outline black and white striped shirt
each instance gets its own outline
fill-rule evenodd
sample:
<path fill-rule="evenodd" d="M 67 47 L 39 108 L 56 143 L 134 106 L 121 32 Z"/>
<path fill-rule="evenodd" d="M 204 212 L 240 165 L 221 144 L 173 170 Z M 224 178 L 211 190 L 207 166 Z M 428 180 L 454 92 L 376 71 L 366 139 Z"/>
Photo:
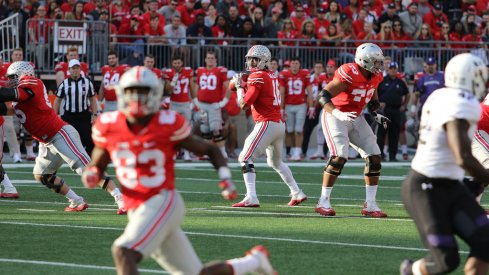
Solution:
<path fill-rule="evenodd" d="M 63 108 L 65 113 L 78 113 L 83 112 L 88 110 L 89 106 L 89 98 L 95 96 L 95 91 L 92 82 L 87 78 L 80 76 L 81 77 L 77 80 L 72 79 L 71 77 L 66 79 L 62 82 L 58 88 L 56 95 L 59 98 L 64 98 L 64 104 Z"/>

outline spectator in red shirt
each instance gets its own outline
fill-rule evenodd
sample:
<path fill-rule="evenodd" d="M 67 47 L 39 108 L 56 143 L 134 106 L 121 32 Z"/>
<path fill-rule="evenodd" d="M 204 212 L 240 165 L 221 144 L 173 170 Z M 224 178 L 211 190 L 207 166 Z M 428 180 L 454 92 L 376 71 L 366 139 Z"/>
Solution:
<path fill-rule="evenodd" d="M 448 23 L 448 19 L 446 15 L 443 13 L 441 4 L 438 3 L 433 6 L 433 10 L 423 16 L 423 22 L 429 25 L 431 29 L 432 33 L 437 33 L 441 31 L 441 27 L 444 23 Z"/>
<path fill-rule="evenodd" d="M 486 49 L 487 47 L 483 42 L 481 36 L 481 31 L 480 26 L 474 23 L 472 26 L 471 31 L 469 34 L 465 35 L 462 39 L 463 42 L 467 42 L 469 43 L 465 43 L 465 48 L 468 49 L 472 49 L 479 48 L 481 47 Z"/>
<path fill-rule="evenodd" d="M 366 21 L 365 20 L 367 16 L 367 11 L 363 9 L 362 8 L 359 12 L 358 17 L 357 19 L 353 21 L 352 25 L 353 29 L 353 31 L 357 36 L 358 37 L 360 33 L 364 31 L 364 25 Z"/>
<path fill-rule="evenodd" d="M 451 33 L 450 34 L 450 41 L 453 42 L 462 42 L 462 38 L 463 38 L 465 34 L 464 35 L 463 24 L 460 22 L 456 22 L 453 27 L 453 29 Z M 452 48 L 464 48 L 464 45 L 461 43 L 456 44 L 458 43 L 453 44 L 452 42 Z"/>
<path fill-rule="evenodd" d="M 439 32 L 435 33 L 435 40 L 438 41 L 437 46 L 437 47 L 442 49 L 447 48 L 451 48 L 450 37 L 450 28 L 448 23 L 443 23 L 441 27 Z"/>
<path fill-rule="evenodd" d="M 406 43 L 399 42 L 402 41 L 408 41 L 412 39 L 405 33 L 403 29 L 402 22 L 399 20 L 395 20 L 393 23 L 393 39 L 397 41 L 394 46 L 400 48 L 404 48 L 406 47 Z"/>
<path fill-rule="evenodd" d="M 223 15 L 218 15 L 214 25 L 211 29 L 212 31 L 213 37 L 218 38 L 227 38 L 231 37 L 230 32 L 229 34 L 228 27 L 226 17 L 222 16 Z M 217 44 L 220 45 L 226 45 L 229 43 L 228 40 L 223 39 L 221 40 L 217 40 Z"/>
<path fill-rule="evenodd" d="M 128 43 L 136 41 L 137 39 L 141 39 L 142 38 L 132 37 L 127 37 L 130 36 L 140 36 L 144 35 L 143 30 L 141 26 L 141 17 L 137 16 L 132 16 L 129 22 L 129 24 L 125 24 L 119 29 L 119 33 L 118 34 L 123 37 L 119 37 L 118 41 L 124 43 Z"/>
<path fill-rule="evenodd" d="M 392 42 L 389 42 L 395 39 L 394 38 L 392 30 L 392 25 L 391 21 L 385 21 L 385 22 L 381 24 L 380 32 L 377 34 L 376 39 L 378 41 L 377 45 L 383 49 L 384 51 L 387 49 L 392 47 Z"/>
<path fill-rule="evenodd" d="M 291 16 L 290 19 L 294 24 L 294 26 L 296 31 L 299 32 L 301 31 L 301 27 L 304 21 L 307 19 L 305 15 L 305 10 L 301 5 L 297 5 L 295 9 L 295 16 Z"/>
<path fill-rule="evenodd" d="M 318 11 L 317 17 L 313 19 L 314 25 L 315 25 L 316 35 L 318 39 L 321 39 L 327 32 L 329 25 L 331 25 L 331 21 L 330 23 L 329 20 L 325 19 L 326 11 L 324 8 L 319 8 Z"/>
<path fill-rule="evenodd" d="M 125 25 L 129 25 L 132 18 L 134 16 L 140 17 L 141 15 L 141 11 L 138 5 L 133 5 L 130 9 L 130 10 L 129 14 L 125 13 L 126 15 L 122 18 L 121 27 Z"/>
<path fill-rule="evenodd" d="M 413 44 L 413 47 L 424 48 L 433 48 L 434 46 L 434 38 L 428 25 L 423 23 L 421 27 L 417 33 L 415 35 L 413 40 L 418 42 Z"/>
<path fill-rule="evenodd" d="M 197 13 L 198 15 L 199 10 L 194 9 L 195 4 L 195 0 L 185 0 L 185 4 L 178 7 L 177 6 L 177 11 L 179 12 L 181 16 L 181 20 L 184 25 L 188 27 L 189 26 L 195 23 L 196 17 Z"/>
<path fill-rule="evenodd" d="M 358 0 L 350 0 L 349 3 L 350 4 L 343 9 L 343 13 L 347 15 L 346 16 L 354 21 L 355 20 L 358 18 L 360 10 L 361 10 L 360 5 L 360 1 Z"/>
<path fill-rule="evenodd" d="M 149 37 L 147 38 L 147 42 L 151 44 L 162 44 L 166 41 L 163 37 L 165 34 L 163 27 L 160 22 L 160 17 L 156 16 L 152 16 L 150 19 L 150 23 L 144 26 L 144 35 Z"/>
<path fill-rule="evenodd" d="M 61 9 L 64 13 L 64 14 L 73 12 L 74 7 L 77 2 L 77 0 L 67 0 L 66 2 L 61 5 Z"/>
<path fill-rule="evenodd" d="M 301 31 L 299 35 L 300 40 L 301 39 L 305 40 L 307 41 L 302 41 L 298 44 L 301 46 L 316 46 L 317 44 L 317 39 L 315 31 L 315 27 L 313 21 L 309 19 L 304 21 L 301 27 Z"/>
<path fill-rule="evenodd" d="M 358 34 L 357 37 L 358 40 L 363 40 L 360 42 L 355 42 L 356 46 L 358 46 L 364 42 L 375 42 L 376 38 L 376 35 L 373 29 L 373 24 L 368 22 L 365 22 L 363 27 L 363 31 Z"/>
<path fill-rule="evenodd" d="M 287 19 L 283 21 L 282 30 L 278 32 L 277 37 L 279 40 L 279 46 L 283 47 L 284 46 L 294 46 L 297 44 L 293 41 L 282 41 L 285 39 L 297 39 L 298 37 L 298 33 L 295 28 L 294 24 L 291 19 Z"/>
<path fill-rule="evenodd" d="M 242 17 L 251 17 L 252 13 L 252 12 L 255 7 L 253 4 L 253 0 L 244 0 L 239 4 L 238 9 L 239 7 L 239 15 Z"/>
<path fill-rule="evenodd" d="M 158 0 L 151 0 L 149 3 L 149 11 L 148 11 L 142 15 L 143 19 L 145 25 L 149 25 L 152 17 L 159 17 L 159 23 L 162 29 L 164 26 L 166 21 L 164 16 L 158 12 Z"/>

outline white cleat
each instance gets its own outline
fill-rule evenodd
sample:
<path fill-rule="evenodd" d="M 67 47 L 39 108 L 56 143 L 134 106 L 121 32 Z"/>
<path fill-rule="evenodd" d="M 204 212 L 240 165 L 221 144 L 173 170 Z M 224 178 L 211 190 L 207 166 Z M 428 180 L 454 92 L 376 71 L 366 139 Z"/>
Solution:
<path fill-rule="evenodd" d="M 118 206 L 117 215 L 126 215 L 127 213 L 127 211 L 125 207 L 125 201 L 124 203 L 123 198 L 121 194 L 120 196 L 116 196 L 114 197 L 115 201 Z"/>
<path fill-rule="evenodd" d="M 387 217 L 387 213 L 386 215 L 378 206 L 376 202 L 377 201 L 366 201 L 364 204 L 364 206 L 361 212 L 362 215 L 367 216 L 378 218 L 382 218 Z"/>
<path fill-rule="evenodd" d="M 243 200 L 239 202 L 232 205 L 232 207 L 260 207 L 260 205 L 259 200 L 255 197 L 253 197 L 246 195 Z"/>
<path fill-rule="evenodd" d="M 278 274 L 273 268 L 270 262 L 269 257 L 269 253 L 265 246 L 259 245 L 258 245 L 254 247 L 248 252 L 247 251 L 247 255 L 251 255 L 258 259 L 258 260 L 260 264 L 256 271 L 260 274 L 265 275 L 274 275 Z"/>
<path fill-rule="evenodd" d="M 13 163 L 21 163 L 22 161 L 20 154 L 16 153 L 14 154 L 12 159 Z"/>
<path fill-rule="evenodd" d="M 300 192 L 296 194 L 292 194 L 291 196 L 292 196 L 291 200 L 288 204 L 288 206 L 294 206 L 298 205 L 303 202 L 307 200 L 307 196 L 304 194 L 302 190 Z"/>

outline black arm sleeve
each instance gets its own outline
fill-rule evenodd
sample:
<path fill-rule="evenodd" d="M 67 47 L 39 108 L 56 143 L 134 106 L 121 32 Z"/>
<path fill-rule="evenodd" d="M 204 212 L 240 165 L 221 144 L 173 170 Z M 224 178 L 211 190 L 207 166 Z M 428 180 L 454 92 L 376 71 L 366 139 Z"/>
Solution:
<path fill-rule="evenodd" d="M 318 97 L 318 101 L 323 108 L 324 106 L 324 105 L 331 102 L 332 96 L 330 92 L 325 89 L 322 89 L 319 94 Z"/>
<path fill-rule="evenodd" d="M 0 102 L 0 116 L 2 116 L 7 115 L 7 104 L 6 106 L 5 102 Z"/>
<path fill-rule="evenodd" d="M 16 89 L 10 88 L 0 87 L 0 102 L 17 101 L 18 101 L 18 90 Z"/>

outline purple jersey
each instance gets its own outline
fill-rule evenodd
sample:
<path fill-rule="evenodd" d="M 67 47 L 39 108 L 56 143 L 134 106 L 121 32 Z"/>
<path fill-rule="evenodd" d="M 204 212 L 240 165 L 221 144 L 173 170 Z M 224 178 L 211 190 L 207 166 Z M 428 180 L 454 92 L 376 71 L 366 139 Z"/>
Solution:
<path fill-rule="evenodd" d="M 436 90 L 440 88 L 444 87 L 444 73 L 440 71 L 439 72 L 435 72 L 433 75 L 425 74 L 416 82 L 416 91 L 420 91 L 420 101 L 421 105 L 423 105 L 431 93 Z"/>

